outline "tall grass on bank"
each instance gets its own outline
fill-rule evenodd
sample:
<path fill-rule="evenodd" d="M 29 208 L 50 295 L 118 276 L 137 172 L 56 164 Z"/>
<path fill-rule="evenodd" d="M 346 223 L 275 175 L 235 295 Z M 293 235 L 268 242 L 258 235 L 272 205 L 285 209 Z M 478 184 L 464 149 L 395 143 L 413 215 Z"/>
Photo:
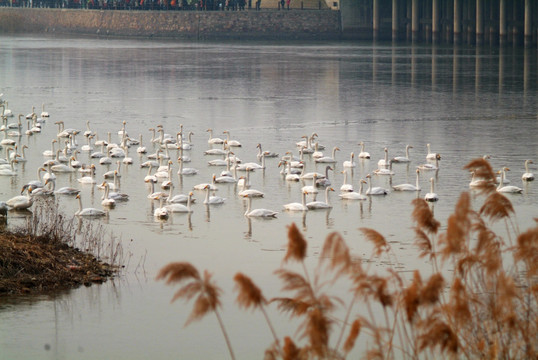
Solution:
<path fill-rule="evenodd" d="M 5 228 L 0 229 L 0 295 L 18 294 L 36 292 L 44 292 L 76 287 L 82 284 L 101 283 L 119 272 L 123 263 L 123 249 L 122 244 L 113 238 L 109 240 L 105 238 L 103 227 L 93 222 L 82 222 L 72 217 L 67 217 L 58 210 L 58 205 L 54 199 L 37 198 L 34 204 L 34 211 L 27 219 L 26 223 L 9 230 Z"/>
<path fill-rule="evenodd" d="M 124 261 L 123 247 L 119 241 L 113 237 L 107 240 L 106 232 L 102 224 L 94 221 L 85 221 L 79 217 L 66 217 L 59 209 L 59 205 L 54 198 L 39 198 L 34 211 L 31 216 L 27 219 L 26 226 L 22 226 L 14 230 L 14 232 L 52 243 L 62 243 L 74 248 L 93 255 L 97 260 L 106 262 L 110 265 L 120 268 Z"/>
<path fill-rule="evenodd" d="M 316 268 L 310 273 L 305 263 L 308 244 L 294 223 L 288 227 L 288 247 L 282 265 L 292 262 L 300 264 L 300 273 L 283 266 L 274 273 L 283 283 L 282 290 L 292 295 L 267 299 L 247 275 L 238 273 L 235 277 L 238 304 L 241 308 L 261 310 L 274 338 L 272 346 L 265 351 L 265 359 L 344 359 L 354 347 L 357 340 L 362 337 L 367 348 L 361 350 L 366 359 L 421 359 L 425 358 L 502 359 L 536 359 L 538 355 L 538 225 L 522 233 L 518 228 L 514 211 L 510 200 L 495 190 L 495 175 L 486 159 L 476 159 L 464 167 L 485 180 L 478 192 L 485 198 L 479 210 L 472 209 L 470 193 L 461 193 L 453 214 L 447 220 L 446 231 L 440 232 L 441 224 L 434 216 L 428 204 L 423 199 L 414 199 L 412 215 L 419 257 L 428 258 L 432 265 L 431 275 L 427 276 L 415 271 L 410 279 L 389 267 L 383 276 L 363 266 L 363 260 L 351 254 L 343 238 L 336 232 L 326 237 Z M 220 315 L 222 291 L 212 280 L 207 270 L 202 277 L 193 265 L 183 262 L 166 265 L 156 279 L 166 279 L 168 284 L 183 284 L 171 300 L 197 298 L 187 324 L 211 312 L 217 315 L 232 358 L 234 354 Z M 295 335 L 277 336 L 265 309 L 271 305 L 295 318 L 302 320 Z M 360 228 L 361 233 L 373 244 L 373 257 L 394 257 L 389 244 L 382 234 L 372 229 Z M 349 295 L 344 299 L 331 295 L 329 287 L 337 281 L 346 281 L 349 285 Z M 502 234 L 491 229 L 501 223 Z M 337 318 L 343 308 L 344 318 Z"/>

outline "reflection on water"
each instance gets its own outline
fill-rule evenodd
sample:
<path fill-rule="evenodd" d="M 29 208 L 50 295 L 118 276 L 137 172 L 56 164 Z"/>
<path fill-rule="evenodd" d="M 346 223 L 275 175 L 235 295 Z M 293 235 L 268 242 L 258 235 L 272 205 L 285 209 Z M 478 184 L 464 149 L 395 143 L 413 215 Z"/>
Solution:
<path fill-rule="evenodd" d="M 525 189 L 523 195 L 511 195 L 522 230 L 533 224 L 538 194 L 534 183 L 520 183 L 525 158 L 538 159 L 537 133 L 538 97 L 537 53 L 531 49 L 346 43 L 295 44 L 239 43 L 197 43 L 21 37 L 3 37 L 0 43 L 0 89 L 13 112 L 25 114 L 44 103 L 51 115 L 41 134 L 17 139 L 28 146 L 28 162 L 17 167 L 18 177 L 0 177 L 0 201 L 18 194 L 23 184 L 36 178 L 36 171 L 57 132 L 55 121 L 64 120 L 65 126 L 85 131 L 87 120 L 100 139 L 116 140 L 124 120 L 130 137 L 141 135 L 150 155 L 158 150 L 149 129 L 161 125 L 165 132 L 175 135 L 182 125 L 185 133 L 193 131 L 193 149 L 183 151 L 192 159 L 186 166 L 199 169 L 198 175 L 174 177 L 174 194 L 188 193 L 195 184 L 207 182 L 224 168 L 209 166 L 206 161 L 217 157 L 202 154 L 209 148 L 207 128 L 213 128 L 217 137 L 226 129 L 243 144 L 233 152 L 245 162 L 256 161 L 256 144 L 284 155 L 288 151 L 300 156 L 295 143 L 315 132 L 328 155 L 334 146 L 340 147 L 330 181 L 337 192 L 343 182 L 342 163 L 364 141 L 372 159 L 356 159 L 357 167 L 348 172 L 348 181 L 357 187 L 359 180 L 376 169 L 386 146 L 391 157 L 404 155 L 406 145 L 412 144 L 411 164 L 393 164 L 394 176 L 373 176 L 373 185 L 389 188 L 394 184 L 414 183 L 416 166 L 425 162 L 426 143 L 442 155 L 439 171 L 420 174 L 421 194 L 398 192 L 361 201 L 343 201 L 336 192 L 329 195 L 333 209 L 300 213 L 285 212 L 282 205 L 300 199 L 300 187 L 309 183 L 289 183 L 279 174 L 278 159 L 266 158 L 266 169 L 250 173 L 250 184 L 267 195 L 253 201 L 253 206 L 280 211 L 275 220 L 245 219 L 246 201 L 238 197 L 235 184 L 219 184 L 218 195 L 227 198 L 222 206 L 209 207 L 202 204 L 205 193 L 196 191 L 192 214 L 172 214 L 167 221 L 155 220 L 152 212 L 159 204 L 147 198 L 149 188 L 143 180 L 148 170 L 138 166 L 148 158 L 129 148 L 135 164 L 122 166 L 121 191 L 129 194 L 129 201 L 117 204 L 106 219 L 98 220 L 124 243 L 129 268 L 121 278 L 98 287 L 84 288 L 25 306 L 5 307 L 0 312 L 0 351 L 10 358 L 139 358 L 156 357 L 221 358 L 225 345 L 213 318 L 183 329 L 189 306 L 169 305 L 173 290 L 153 280 L 159 268 L 171 261 L 190 261 L 200 269 L 209 269 L 224 291 L 224 320 L 240 358 L 258 358 L 271 336 L 248 315 L 236 311 L 231 280 L 238 270 L 252 276 L 268 297 L 279 295 L 280 286 L 271 273 L 280 266 L 286 244 L 287 225 L 294 221 L 308 240 L 310 258 L 316 258 L 325 237 L 335 230 L 341 233 L 354 253 L 364 257 L 371 250 L 357 228 L 370 227 L 384 234 L 391 242 L 400 262 L 392 261 L 401 271 L 428 270 L 431 265 L 416 257 L 411 226 L 411 201 L 429 190 L 429 178 L 434 176 L 439 202 L 430 205 L 440 221 L 445 222 L 461 191 L 468 190 L 469 176 L 461 169 L 469 160 L 489 153 L 493 167 L 510 166 L 509 180 Z M 78 174 L 58 174 L 57 186 L 79 186 L 85 206 L 100 207 L 102 192 L 76 181 Z M 73 214 L 78 205 L 73 198 L 61 196 L 58 201 L 65 214 Z M 325 172 L 325 166 L 304 155 L 305 171 Z M 10 224 L 24 224 L 27 219 L 23 213 L 10 212 Z M 109 166 L 96 165 L 98 183 L 104 172 L 117 168 L 115 162 Z M 293 333 L 288 321 L 280 321 L 279 334 Z M 168 152 L 177 173 L 177 150 Z M 85 152 L 77 155 L 82 162 L 94 162 Z M 83 136 L 77 137 L 79 145 L 86 144 Z"/>

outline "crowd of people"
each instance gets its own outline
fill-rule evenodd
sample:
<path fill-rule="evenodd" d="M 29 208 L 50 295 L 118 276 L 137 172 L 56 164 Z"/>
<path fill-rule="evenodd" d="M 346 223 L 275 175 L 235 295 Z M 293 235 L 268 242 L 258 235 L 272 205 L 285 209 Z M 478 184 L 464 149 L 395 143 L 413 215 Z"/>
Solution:
<path fill-rule="evenodd" d="M 0 0 L 0 6 L 24 7 L 43 8 L 71 8 L 94 9 L 123 10 L 183 10 L 228 11 L 242 11 L 248 9 L 259 10 L 261 7 L 261 0 Z M 289 8 L 289 0 L 287 2 Z"/>

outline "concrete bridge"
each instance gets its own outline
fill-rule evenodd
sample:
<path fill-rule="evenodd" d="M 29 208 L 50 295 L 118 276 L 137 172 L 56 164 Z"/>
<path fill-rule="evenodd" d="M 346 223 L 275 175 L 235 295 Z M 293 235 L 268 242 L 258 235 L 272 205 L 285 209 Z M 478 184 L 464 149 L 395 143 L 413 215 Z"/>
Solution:
<path fill-rule="evenodd" d="M 402 40 L 433 42 L 441 41 L 458 43 L 463 42 L 481 44 L 485 43 L 496 44 L 510 43 L 530 45 L 537 45 L 538 31 L 538 1 L 534 0 L 340 0 L 339 6 L 341 13 L 343 33 L 356 37 L 367 39 Z"/>

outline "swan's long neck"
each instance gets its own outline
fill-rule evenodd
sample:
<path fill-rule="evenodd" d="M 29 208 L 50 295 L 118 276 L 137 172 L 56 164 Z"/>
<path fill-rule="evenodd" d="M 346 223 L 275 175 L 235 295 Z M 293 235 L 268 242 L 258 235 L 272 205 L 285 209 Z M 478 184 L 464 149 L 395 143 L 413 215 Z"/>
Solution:
<path fill-rule="evenodd" d="M 167 197 L 167 202 L 170 203 L 171 198 L 172 200 L 172 194 L 174 185 L 173 187 L 172 183 L 169 188 L 168 199 Z"/>
<path fill-rule="evenodd" d="M 330 187 L 327 187 L 325 193 L 325 200 L 326 204 L 329 204 L 329 195 Z"/>
<path fill-rule="evenodd" d="M 416 176 L 416 187 L 418 190 L 419 186 L 419 174 L 417 171 Z M 474 172 L 473 175 L 474 177 Z"/>
<path fill-rule="evenodd" d="M 333 148 L 332 154 L 332 158 L 335 159 L 335 155 L 336 155 L 337 148 L 335 148 L 337 147 Z"/>
<path fill-rule="evenodd" d="M 388 151 L 389 150 L 385 149 L 385 154 L 384 161 L 385 159 L 385 164 L 388 164 Z"/>
<path fill-rule="evenodd" d="M 409 146 L 406 146 L 406 157 L 409 158 Z"/>
<path fill-rule="evenodd" d="M 347 171 L 344 171 L 344 177 L 343 184 L 346 185 L 347 183 Z"/>
<path fill-rule="evenodd" d="M 328 166 L 327 165 L 325 172 L 325 176 L 327 180 L 329 176 L 328 177 L 330 167 Z"/>
<path fill-rule="evenodd" d="M 305 206 L 306 202 L 306 192 L 303 191 L 302 194 L 302 203 L 303 207 Z"/>
<path fill-rule="evenodd" d="M 359 188 L 358 192 L 360 196 L 361 195 L 363 190 L 363 183 L 361 180 L 359 183 Z"/>
<path fill-rule="evenodd" d="M 189 192 L 187 202 L 187 208 L 190 213 L 191 205 L 191 200 L 192 196 Z"/>
<path fill-rule="evenodd" d="M 432 178 L 430 179 L 431 185 L 431 193 L 434 193 L 434 179 Z"/>
<path fill-rule="evenodd" d="M 525 163 L 525 172 L 528 173 L 529 173 L 529 164 L 528 166 L 529 160 L 526 160 Z"/>
<path fill-rule="evenodd" d="M 368 177 L 368 191 L 371 191 L 371 179 L 372 178 Z"/>
<path fill-rule="evenodd" d="M 265 157 L 263 154 L 262 157 L 261 164 L 262 168 L 265 168 Z"/>
<path fill-rule="evenodd" d="M 210 189 L 208 186 L 206 189 L 205 202 L 208 202 L 210 197 Z"/>
<path fill-rule="evenodd" d="M 505 170 L 503 169 L 501 169 L 500 180 L 498 187 L 498 189 L 502 188 L 504 185 L 503 181 L 504 181 L 505 174 Z"/>
<path fill-rule="evenodd" d="M 80 195 L 78 198 L 79 211 L 76 213 L 78 213 L 82 212 L 83 208 L 82 207 L 82 203 Z"/>
<path fill-rule="evenodd" d="M 49 179 L 49 181 L 48 182 L 52 184 L 50 188 L 50 190 L 54 192 L 55 191 L 56 183 L 54 179 Z"/>
<path fill-rule="evenodd" d="M 249 197 L 247 197 L 247 208 L 244 214 L 245 216 L 249 214 L 251 210 L 251 203 L 252 199 Z"/>

